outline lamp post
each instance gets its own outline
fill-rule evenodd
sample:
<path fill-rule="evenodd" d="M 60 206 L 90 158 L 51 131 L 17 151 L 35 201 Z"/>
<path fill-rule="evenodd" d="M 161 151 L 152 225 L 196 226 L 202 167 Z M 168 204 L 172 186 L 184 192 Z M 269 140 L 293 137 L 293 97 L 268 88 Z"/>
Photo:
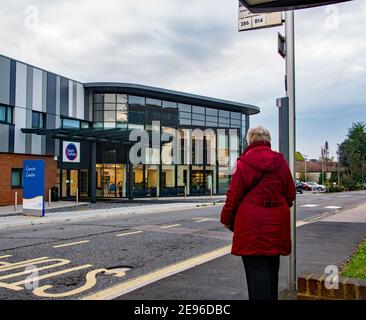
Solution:
<path fill-rule="evenodd" d="M 285 20 L 285 27 L 286 31 L 285 44 L 286 72 L 286 91 L 288 102 L 288 131 L 289 135 L 288 140 L 288 161 L 290 169 L 295 181 L 296 178 L 296 159 L 295 155 L 296 149 L 295 94 L 295 50 L 294 43 L 295 39 L 294 34 L 294 10 L 326 5 L 349 1 L 350 0 L 269 0 L 239 0 L 241 4 L 245 6 L 251 13 L 262 13 L 286 11 Z M 291 230 L 292 252 L 288 260 L 287 291 L 294 292 L 297 288 L 296 265 L 296 201 L 291 209 Z"/>

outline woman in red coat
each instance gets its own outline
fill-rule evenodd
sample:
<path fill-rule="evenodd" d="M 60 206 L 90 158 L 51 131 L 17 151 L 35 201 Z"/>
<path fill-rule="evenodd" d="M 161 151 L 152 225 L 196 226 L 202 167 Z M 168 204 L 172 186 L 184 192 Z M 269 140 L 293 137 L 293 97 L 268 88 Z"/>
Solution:
<path fill-rule="evenodd" d="M 282 154 L 271 150 L 271 140 L 270 133 L 264 128 L 260 126 L 249 130 L 247 137 L 248 146 L 236 163 L 236 170 L 232 177 L 227 193 L 226 202 L 221 213 L 221 223 L 234 232 L 232 250 L 232 254 L 243 258 L 250 300 L 278 300 L 278 278 L 280 259 L 281 255 L 286 256 L 291 253 L 290 224 L 290 208 L 296 196 L 296 187 L 287 163 Z"/>

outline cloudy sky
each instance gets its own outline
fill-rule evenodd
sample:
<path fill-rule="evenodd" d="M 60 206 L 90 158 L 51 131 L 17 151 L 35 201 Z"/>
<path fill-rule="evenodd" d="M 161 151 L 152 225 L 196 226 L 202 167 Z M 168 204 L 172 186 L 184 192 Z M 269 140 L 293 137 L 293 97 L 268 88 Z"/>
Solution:
<path fill-rule="evenodd" d="M 252 118 L 252 125 L 261 124 L 271 129 L 275 149 L 278 145 L 276 98 L 284 95 L 284 61 L 277 53 L 277 32 L 283 32 L 283 27 L 239 33 L 237 29 L 238 9 L 237 0 L 103 0 L 49 0 L 19 1 L 2 0 L 2 8 L 0 12 L 0 53 L 82 82 L 103 81 L 129 82 L 161 87 L 258 105 L 262 113 Z M 352 122 L 366 120 L 366 1 L 356 0 L 342 5 L 307 10 L 296 13 L 297 129 L 297 149 L 313 158 L 319 158 L 321 145 L 328 139 L 332 154 L 335 155 L 337 143 L 342 142 Z"/>

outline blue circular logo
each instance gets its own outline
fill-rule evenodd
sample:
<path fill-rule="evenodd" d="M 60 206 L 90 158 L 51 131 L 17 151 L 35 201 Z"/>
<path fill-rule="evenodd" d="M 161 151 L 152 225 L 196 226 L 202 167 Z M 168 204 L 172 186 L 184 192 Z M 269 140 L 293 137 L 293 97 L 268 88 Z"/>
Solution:
<path fill-rule="evenodd" d="M 69 161 L 73 161 L 77 158 L 78 154 L 77 148 L 74 143 L 69 143 L 71 144 L 68 144 L 65 151 L 66 157 Z"/>

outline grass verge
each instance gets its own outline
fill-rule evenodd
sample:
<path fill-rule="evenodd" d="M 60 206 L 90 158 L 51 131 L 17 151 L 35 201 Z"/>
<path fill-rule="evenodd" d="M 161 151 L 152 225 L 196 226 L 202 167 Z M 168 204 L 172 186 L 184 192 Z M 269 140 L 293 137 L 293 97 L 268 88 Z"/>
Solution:
<path fill-rule="evenodd" d="M 348 263 L 347 262 L 344 268 L 343 267 L 342 275 L 348 277 L 361 279 L 365 279 L 366 281 L 366 240 L 364 240 L 361 244 L 356 251 L 354 255 Z"/>

